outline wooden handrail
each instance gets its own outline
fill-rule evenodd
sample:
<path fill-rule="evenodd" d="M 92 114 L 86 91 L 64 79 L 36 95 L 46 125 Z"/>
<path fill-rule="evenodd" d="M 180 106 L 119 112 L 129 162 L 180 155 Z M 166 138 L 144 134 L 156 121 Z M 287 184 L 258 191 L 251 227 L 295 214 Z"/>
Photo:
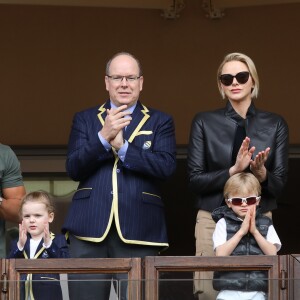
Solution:
<path fill-rule="evenodd" d="M 278 280 L 280 277 L 280 256 L 264 256 L 254 256 L 224 257 L 207 257 L 203 256 L 199 257 L 194 256 L 190 257 L 145 257 L 145 278 L 147 278 L 146 283 L 146 300 L 155 300 L 159 299 L 159 290 L 158 288 L 160 272 L 178 272 L 189 271 L 193 272 L 198 271 L 221 271 L 228 270 L 232 271 L 236 270 L 267 270 L 270 281 L 269 288 L 269 299 L 279 299 L 279 295 Z"/>
<path fill-rule="evenodd" d="M 72 273 L 83 274 L 87 273 L 91 274 L 110 273 L 108 274 L 123 273 L 128 273 L 128 287 L 129 299 L 136 300 L 141 300 L 141 289 L 140 285 L 141 281 L 141 258 L 117 258 L 113 259 L 107 258 L 75 258 L 73 259 L 11 259 L 7 260 L 9 265 L 8 272 L 9 283 L 8 300 L 14 300 L 19 299 L 19 292 L 20 287 L 19 282 L 21 273 L 68 273 L 68 274 Z M 130 284 L 131 281 L 134 284 Z"/>
<path fill-rule="evenodd" d="M 300 281 L 300 255 L 294 255 L 270 256 L 263 256 L 207 257 L 203 256 L 199 257 L 191 256 L 161 256 L 147 257 L 143 259 L 139 258 L 119 258 L 111 259 L 105 258 L 49 259 L 2 259 L 0 264 L 2 279 L 2 288 L 1 299 L 15 300 L 19 300 L 20 280 L 20 274 L 25 273 L 51 273 L 70 274 L 74 273 L 87 274 L 85 273 L 94 274 L 107 273 L 111 274 L 122 273 L 128 273 L 128 282 L 129 300 L 157 300 L 159 297 L 159 286 L 160 276 L 164 273 L 164 281 L 168 280 L 165 276 L 167 272 L 184 272 L 207 271 L 264 270 L 268 271 L 269 285 L 269 299 L 275 300 L 296 299 L 300 299 L 300 285 L 296 283 Z M 145 294 L 142 296 L 142 281 L 145 281 Z"/>

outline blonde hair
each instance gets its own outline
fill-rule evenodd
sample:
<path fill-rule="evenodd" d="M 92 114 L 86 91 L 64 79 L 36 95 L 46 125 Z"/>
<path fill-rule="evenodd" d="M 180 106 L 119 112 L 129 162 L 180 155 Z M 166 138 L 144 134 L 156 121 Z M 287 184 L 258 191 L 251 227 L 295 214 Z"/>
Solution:
<path fill-rule="evenodd" d="M 224 187 L 224 191 L 223 194 L 225 199 L 231 198 L 230 197 L 230 195 L 239 193 L 239 191 L 246 191 L 253 194 L 254 195 L 259 196 L 261 193 L 261 186 L 258 180 L 252 173 L 248 173 L 242 172 L 243 173 L 238 173 L 230 177 L 227 181 Z"/>
<path fill-rule="evenodd" d="M 53 200 L 52 200 L 47 192 L 41 191 L 33 191 L 35 192 L 31 192 L 25 195 L 22 200 L 20 210 L 20 214 L 22 217 L 22 210 L 24 205 L 29 202 L 36 202 L 45 204 L 48 213 L 54 213 L 55 209 Z"/>
<path fill-rule="evenodd" d="M 245 64 L 247 67 L 253 81 L 254 87 L 251 92 L 252 98 L 256 98 L 258 97 L 259 89 L 259 80 L 257 71 L 254 63 L 251 58 L 246 55 L 241 53 L 235 52 L 236 53 L 231 53 L 225 56 L 217 71 L 217 82 L 219 91 L 223 99 L 225 99 L 225 94 L 222 88 L 221 82 L 219 77 L 220 77 L 222 70 L 224 66 L 227 62 L 235 61 L 239 61 Z"/>

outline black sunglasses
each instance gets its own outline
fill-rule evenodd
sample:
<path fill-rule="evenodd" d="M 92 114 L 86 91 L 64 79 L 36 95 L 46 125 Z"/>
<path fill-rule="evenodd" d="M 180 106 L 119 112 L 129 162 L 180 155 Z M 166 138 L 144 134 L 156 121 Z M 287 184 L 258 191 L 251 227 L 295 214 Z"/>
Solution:
<path fill-rule="evenodd" d="M 227 199 L 227 201 L 232 203 L 232 205 L 239 206 L 241 206 L 244 202 L 247 205 L 252 205 L 256 203 L 262 197 L 258 196 L 252 196 L 244 198 L 240 197 L 235 197 Z"/>
<path fill-rule="evenodd" d="M 230 74 L 224 74 L 220 75 L 219 80 L 220 78 L 221 83 L 226 86 L 230 86 L 233 82 L 233 79 L 236 78 L 237 82 L 240 84 L 244 84 L 248 81 L 250 74 L 250 73 L 246 71 L 244 72 L 240 72 L 238 73 L 234 76 Z"/>

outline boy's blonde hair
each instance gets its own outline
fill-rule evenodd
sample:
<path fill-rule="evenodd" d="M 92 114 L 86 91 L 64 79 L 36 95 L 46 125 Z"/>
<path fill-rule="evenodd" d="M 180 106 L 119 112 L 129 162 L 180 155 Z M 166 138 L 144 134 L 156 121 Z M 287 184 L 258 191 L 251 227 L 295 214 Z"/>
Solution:
<path fill-rule="evenodd" d="M 230 177 L 227 181 L 224 187 L 224 191 L 223 194 L 225 199 L 231 198 L 229 196 L 233 194 L 237 194 L 241 191 L 246 192 L 244 191 L 251 193 L 251 195 L 253 195 L 260 196 L 261 192 L 261 186 L 259 182 L 255 176 L 251 173 L 247 173 L 243 172 L 242 173 L 238 173 Z"/>
<path fill-rule="evenodd" d="M 54 213 L 55 210 L 53 201 L 50 197 L 48 193 L 43 191 L 35 191 L 29 193 L 24 196 L 21 203 L 20 211 L 21 217 L 22 215 L 22 211 L 24 204 L 28 203 L 29 202 L 36 202 L 45 204 L 48 213 Z"/>

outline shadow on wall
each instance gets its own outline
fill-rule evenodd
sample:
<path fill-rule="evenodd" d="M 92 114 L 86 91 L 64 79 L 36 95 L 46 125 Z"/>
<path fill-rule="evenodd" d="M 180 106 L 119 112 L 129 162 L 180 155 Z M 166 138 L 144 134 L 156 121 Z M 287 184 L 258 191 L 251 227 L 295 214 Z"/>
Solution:
<path fill-rule="evenodd" d="M 56 234 L 60 234 L 61 233 L 61 229 L 68 211 L 68 209 L 75 191 L 66 196 L 60 197 L 56 197 L 58 196 L 53 197 L 55 206 L 55 217 L 54 221 L 50 226 L 52 232 Z"/>

